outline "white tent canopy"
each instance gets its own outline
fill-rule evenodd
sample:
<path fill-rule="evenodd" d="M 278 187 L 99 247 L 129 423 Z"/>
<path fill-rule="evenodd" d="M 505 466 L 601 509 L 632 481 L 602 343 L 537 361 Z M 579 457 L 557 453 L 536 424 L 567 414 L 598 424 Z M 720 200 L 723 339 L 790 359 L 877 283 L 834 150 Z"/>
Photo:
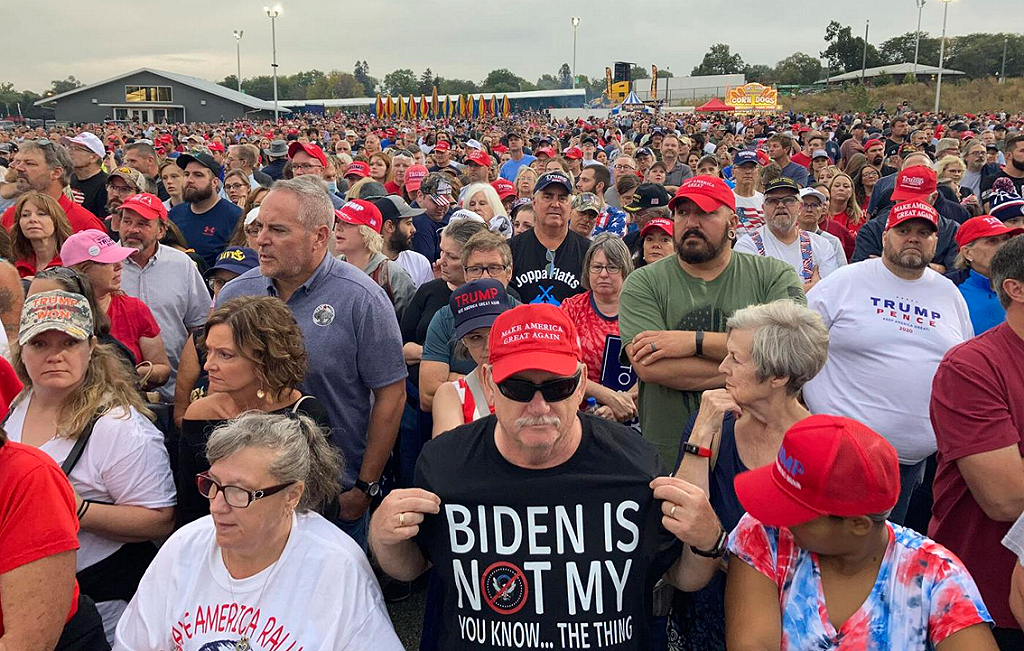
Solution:
<path fill-rule="evenodd" d="M 641 101 L 635 92 L 631 91 L 619 106 L 613 109 L 611 113 L 615 114 L 625 109 L 642 109 L 646 112 L 648 110 L 642 99 Z"/>

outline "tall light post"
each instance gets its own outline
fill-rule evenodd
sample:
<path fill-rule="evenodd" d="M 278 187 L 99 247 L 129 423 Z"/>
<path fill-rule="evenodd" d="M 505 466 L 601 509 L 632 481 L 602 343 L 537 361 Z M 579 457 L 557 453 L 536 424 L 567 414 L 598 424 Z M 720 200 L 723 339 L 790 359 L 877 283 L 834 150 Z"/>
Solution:
<path fill-rule="evenodd" d="M 948 9 L 949 3 L 953 0 L 942 0 L 944 7 L 942 32 L 940 44 L 940 55 L 934 109 L 935 114 L 939 113 L 941 90 L 942 79 L 944 60 L 944 49 L 946 33 Z"/>
<path fill-rule="evenodd" d="M 272 8 L 265 5 L 264 10 L 271 20 L 272 28 L 272 58 L 273 80 L 274 112 L 275 124 L 279 118 L 278 94 L 277 73 L 278 65 L 276 59 L 276 35 L 275 22 L 281 11 L 280 5 L 276 5 Z"/>
<path fill-rule="evenodd" d="M 1000 75 L 999 84 L 1004 83 L 1005 79 L 1005 73 L 1007 53 L 1008 37 L 1004 35 L 1004 47 L 1003 51 L 1001 71 Z"/>
<path fill-rule="evenodd" d="M 862 68 L 861 83 L 863 86 L 865 82 L 866 70 L 866 59 L 868 43 L 869 25 L 871 21 L 867 20 L 865 30 L 864 44 L 862 56 Z"/>
<path fill-rule="evenodd" d="M 240 65 L 240 43 L 244 30 L 234 30 L 233 34 L 236 41 L 237 72 L 238 91 L 242 93 L 242 83 Z"/>
<path fill-rule="evenodd" d="M 572 88 L 575 89 L 577 84 L 576 71 L 576 54 L 577 32 L 578 25 L 580 24 L 580 17 L 574 15 L 571 19 L 573 30 L 573 57 L 572 74 L 573 78 L 572 83 Z"/>
<path fill-rule="evenodd" d="M 915 49 L 913 73 L 915 78 L 915 83 L 917 80 L 917 73 L 919 48 L 921 33 L 921 20 L 923 7 L 925 3 L 925 0 L 915 0 L 916 3 L 919 10 L 917 28 L 915 42 Z"/>

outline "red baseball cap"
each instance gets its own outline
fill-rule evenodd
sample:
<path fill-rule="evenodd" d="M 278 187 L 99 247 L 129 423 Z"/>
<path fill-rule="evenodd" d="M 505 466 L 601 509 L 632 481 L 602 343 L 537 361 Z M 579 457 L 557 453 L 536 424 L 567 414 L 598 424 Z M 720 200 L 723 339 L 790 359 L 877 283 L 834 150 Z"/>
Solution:
<path fill-rule="evenodd" d="M 499 315 L 492 325 L 489 344 L 489 359 L 493 380 L 498 383 L 517 373 L 528 370 L 546 371 L 559 376 L 570 377 L 576 372 L 581 353 L 576 327 L 564 311 L 553 305 L 541 303 L 521 305 Z"/>
<path fill-rule="evenodd" d="M 697 176 L 686 180 L 682 183 L 674 196 L 669 202 L 668 207 L 672 212 L 682 199 L 689 199 L 693 201 L 705 212 L 711 212 L 722 206 L 726 206 L 735 212 L 735 196 L 725 181 L 717 177 Z"/>
<path fill-rule="evenodd" d="M 129 209 L 150 220 L 154 219 L 167 220 L 167 210 L 160 199 L 155 195 L 150 193 L 139 193 L 128 197 L 118 208 L 120 210 Z"/>
<path fill-rule="evenodd" d="M 508 151 L 508 147 L 499 143 L 499 144 L 492 145 L 491 150 L 495 153 L 499 155 Z"/>
<path fill-rule="evenodd" d="M 892 201 L 898 202 L 910 199 L 925 199 L 937 189 L 937 178 L 936 173 L 931 167 L 923 165 L 916 165 L 903 169 L 898 173 L 892 195 Z"/>
<path fill-rule="evenodd" d="M 311 157 L 317 159 L 325 168 L 327 165 L 327 160 L 326 156 L 320 147 L 316 145 L 297 141 L 289 143 L 287 155 L 289 160 L 293 158 L 297 152 L 302 151 Z"/>
<path fill-rule="evenodd" d="M 491 185 L 496 191 L 500 199 L 503 201 L 507 198 L 518 195 L 513 183 L 505 179 L 498 179 L 490 183 Z"/>
<path fill-rule="evenodd" d="M 407 191 L 414 192 L 419 189 L 423 179 L 429 174 L 429 170 L 424 165 L 412 165 L 406 170 L 405 181 L 405 187 Z"/>
<path fill-rule="evenodd" d="M 207 147 L 210 151 L 225 152 L 225 146 L 221 142 L 217 141 L 212 141 L 207 143 Z"/>
<path fill-rule="evenodd" d="M 916 219 L 921 219 L 927 221 L 937 230 L 938 226 L 939 216 L 935 208 L 926 202 L 919 199 L 912 199 L 894 205 L 890 211 L 885 228 L 887 230 L 905 222 Z"/>
<path fill-rule="evenodd" d="M 879 139 L 870 139 L 864 143 L 863 147 L 865 151 L 870 148 L 877 145 L 884 146 L 884 143 Z"/>
<path fill-rule="evenodd" d="M 742 473 L 735 477 L 734 485 L 739 502 L 749 514 L 767 526 L 786 527 L 805 523 L 825 515 L 852 517 L 887 512 L 897 503 L 900 487 L 898 455 L 891 444 L 864 424 L 849 418 L 826 415 L 813 415 L 793 425 L 785 434 L 775 463 Z"/>
<path fill-rule="evenodd" d="M 434 151 L 450 151 L 450 144 L 447 140 L 442 140 L 437 142 L 434 148 Z"/>
<path fill-rule="evenodd" d="M 978 239 L 1008 234 L 1014 236 L 1024 233 L 1024 228 L 1019 227 L 1013 228 L 1008 227 L 996 217 L 988 215 L 982 215 L 968 220 L 961 225 L 955 236 L 956 244 L 961 248 Z"/>
<path fill-rule="evenodd" d="M 344 177 L 355 176 L 361 179 L 369 176 L 370 172 L 368 164 L 363 161 L 353 161 L 347 168 L 344 174 Z"/>
<path fill-rule="evenodd" d="M 572 146 L 564 150 L 563 154 L 564 158 L 572 160 L 579 160 L 583 158 L 583 152 L 578 146 Z"/>
<path fill-rule="evenodd" d="M 470 154 L 466 156 L 466 161 L 480 166 L 489 168 L 491 164 L 491 157 L 485 152 L 481 150 L 472 150 Z"/>
<path fill-rule="evenodd" d="M 369 227 L 376 232 L 380 233 L 383 221 L 382 215 L 379 209 L 372 203 L 368 201 L 357 199 L 347 201 L 341 208 L 335 210 L 335 214 L 338 219 L 346 223 L 354 225 L 364 225 Z"/>
<path fill-rule="evenodd" d="M 554 148 L 549 147 L 543 147 L 536 150 L 535 154 L 538 158 L 542 155 L 550 158 L 555 156 Z"/>
<path fill-rule="evenodd" d="M 640 238 L 641 240 L 652 230 L 656 228 L 662 230 L 670 236 L 674 236 L 674 220 L 660 217 L 649 220 L 640 232 Z"/>
<path fill-rule="evenodd" d="M 759 165 L 762 166 L 766 166 L 770 164 L 771 160 L 767 153 L 761 149 L 757 149 L 756 153 Z"/>

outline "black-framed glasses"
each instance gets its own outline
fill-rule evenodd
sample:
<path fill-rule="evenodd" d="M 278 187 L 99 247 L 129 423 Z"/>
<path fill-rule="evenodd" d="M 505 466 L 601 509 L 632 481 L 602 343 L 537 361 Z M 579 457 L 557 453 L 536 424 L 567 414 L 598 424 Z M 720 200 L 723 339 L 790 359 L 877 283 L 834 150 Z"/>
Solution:
<path fill-rule="evenodd" d="M 612 276 L 620 274 L 622 270 L 619 266 L 611 264 L 591 264 L 588 269 L 591 274 L 599 275 L 603 272 L 606 272 Z"/>
<path fill-rule="evenodd" d="M 507 265 L 492 264 L 484 266 L 480 265 L 476 265 L 464 267 L 465 274 L 467 278 L 479 278 L 485 270 L 488 275 L 492 278 L 504 272 L 508 269 Z"/>
<path fill-rule="evenodd" d="M 262 489 L 250 490 L 241 487 L 230 485 L 223 485 L 217 482 L 205 473 L 196 474 L 196 485 L 201 495 L 212 501 L 218 493 L 222 493 L 227 504 L 235 508 L 246 508 L 253 502 L 275 494 L 294 484 L 294 481 Z"/>
<path fill-rule="evenodd" d="M 226 285 L 229 280 L 221 278 L 216 277 L 212 277 L 207 280 L 207 285 L 213 292 L 217 293 Z"/>
<path fill-rule="evenodd" d="M 572 396 L 579 384 L 581 377 L 581 371 L 577 371 L 573 376 L 566 378 L 557 378 L 540 384 L 524 380 L 509 378 L 497 384 L 498 388 L 502 395 L 509 399 L 517 402 L 526 403 L 531 401 L 538 390 L 545 401 L 550 403 L 563 401 Z"/>

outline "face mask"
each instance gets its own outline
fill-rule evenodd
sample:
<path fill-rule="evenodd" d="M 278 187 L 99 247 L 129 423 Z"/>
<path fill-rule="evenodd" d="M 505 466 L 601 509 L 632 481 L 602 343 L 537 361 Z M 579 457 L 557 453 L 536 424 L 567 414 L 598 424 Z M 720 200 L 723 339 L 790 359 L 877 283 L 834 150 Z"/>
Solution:
<path fill-rule="evenodd" d="M 328 183 L 329 189 L 331 193 L 337 193 L 338 189 L 337 183 L 336 180 L 333 180 Z"/>

